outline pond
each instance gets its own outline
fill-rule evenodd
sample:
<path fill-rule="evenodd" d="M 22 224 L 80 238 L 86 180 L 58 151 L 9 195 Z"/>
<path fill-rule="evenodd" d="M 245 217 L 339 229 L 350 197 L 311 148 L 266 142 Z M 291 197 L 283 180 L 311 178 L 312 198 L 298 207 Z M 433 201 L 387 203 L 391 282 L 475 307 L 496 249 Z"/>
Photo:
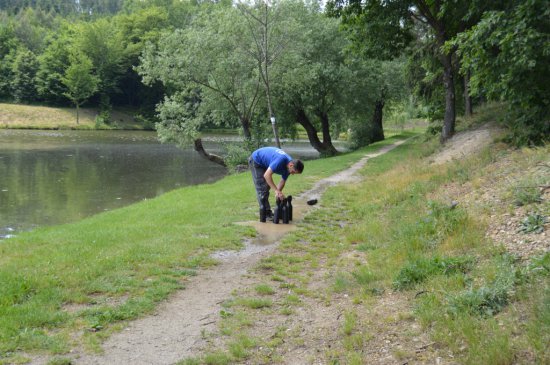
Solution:
<path fill-rule="evenodd" d="M 12 236 L 19 232 L 42 226 L 73 222 L 97 213 L 122 207 L 141 200 L 155 197 L 174 189 L 185 186 L 213 182 L 226 175 L 226 169 L 202 158 L 192 149 L 181 149 L 169 144 L 162 144 L 157 141 L 155 132 L 135 131 L 49 131 L 27 130 L 0 130 L 0 239 Z M 296 158 L 316 158 L 318 153 L 305 141 L 284 144 L 284 148 Z M 204 143 L 207 150 L 217 153 L 222 151 L 222 145 L 211 138 Z"/>

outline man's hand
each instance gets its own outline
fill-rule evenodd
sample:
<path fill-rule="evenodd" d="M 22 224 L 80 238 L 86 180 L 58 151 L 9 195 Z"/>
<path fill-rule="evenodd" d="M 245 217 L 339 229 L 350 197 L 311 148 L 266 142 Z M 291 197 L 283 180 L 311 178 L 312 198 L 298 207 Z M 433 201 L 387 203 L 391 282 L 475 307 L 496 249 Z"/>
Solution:
<path fill-rule="evenodd" d="M 282 191 L 285 185 L 285 180 L 281 179 L 278 186 L 274 184 L 273 177 L 273 172 L 271 168 L 268 168 L 264 174 L 264 178 L 270 187 L 275 193 L 276 198 L 281 200 L 282 201 L 285 197 Z"/>
<path fill-rule="evenodd" d="M 285 197 L 281 190 L 276 189 L 275 192 L 276 199 L 280 200 L 282 201 Z"/>

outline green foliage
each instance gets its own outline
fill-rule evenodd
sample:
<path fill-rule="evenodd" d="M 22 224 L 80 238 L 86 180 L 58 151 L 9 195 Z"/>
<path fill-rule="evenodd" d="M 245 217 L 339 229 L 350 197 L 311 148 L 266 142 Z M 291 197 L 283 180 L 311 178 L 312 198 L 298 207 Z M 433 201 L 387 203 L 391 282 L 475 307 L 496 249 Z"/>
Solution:
<path fill-rule="evenodd" d="M 366 286 L 372 282 L 376 280 L 376 276 L 369 268 L 365 266 L 362 266 L 352 272 L 352 275 L 357 282 L 362 286 Z"/>
<path fill-rule="evenodd" d="M 353 332 L 355 329 L 357 325 L 357 314 L 353 312 L 348 312 L 344 313 L 344 322 L 342 328 L 343 332 L 346 336 L 350 336 Z"/>
<path fill-rule="evenodd" d="M 520 223 L 519 232 L 526 233 L 524 234 L 531 233 L 540 233 L 544 231 L 544 226 L 548 221 L 547 217 L 538 213 L 529 213 Z"/>
<path fill-rule="evenodd" d="M 419 218 L 413 224 L 401 226 L 402 234 L 402 239 L 409 244 L 426 251 L 430 251 L 439 245 L 445 238 L 463 228 L 469 225 L 467 213 L 462 208 L 434 201 L 429 201 L 427 214 Z M 403 199 L 417 194 L 413 191 L 414 186 L 411 186 L 411 191 L 404 192 Z"/>
<path fill-rule="evenodd" d="M 542 194 L 540 189 L 536 181 L 531 180 L 527 180 L 522 182 L 517 186 L 513 187 L 512 192 L 514 199 L 514 203 L 518 206 L 523 206 L 535 203 L 539 203 L 542 202 Z"/>
<path fill-rule="evenodd" d="M 202 128 L 211 124 L 218 126 L 234 127 L 236 121 L 240 124 L 244 136 L 250 139 L 250 125 L 255 115 L 261 93 L 259 89 L 260 85 L 256 72 L 256 64 L 253 60 L 243 56 L 240 49 L 249 45 L 242 43 L 241 37 L 246 31 L 245 25 L 240 20 L 237 9 L 215 9 L 199 13 L 188 28 L 165 34 L 157 46 L 149 45 L 144 52 L 138 71 L 143 77 L 144 83 L 151 84 L 159 80 L 171 92 L 158 108 L 161 122 L 158 128 L 162 138 L 172 138 L 178 140 L 180 144 L 189 144 L 195 139 Z"/>
<path fill-rule="evenodd" d="M 229 143 L 225 145 L 226 152 L 224 156 L 224 160 L 226 164 L 230 169 L 235 170 L 240 166 L 244 166 L 248 167 L 248 159 L 251 154 L 253 150 L 247 146 L 252 144 L 244 142 L 246 143 Z"/>
<path fill-rule="evenodd" d="M 81 14 L 82 15 L 99 14 L 103 15 L 108 14 L 113 14 L 121 10 L 122 6 L 125 1 L 121 0 L 87 0 L 83 1 L 67 0 L 40 0 L 36 1 L 8 0 L 3 0 L 0 4 L 0 9 L 12 14 L 16 14 L 25 9 L 37 11 L 37 10 L 65 16 Z"/>
<path fill-rule="evenodd" d="M 533 310 L 533 317 L 529 322 L 527 328 L 527 334 L 531 344 L 535 350 L 535 358 L 536 363 L 544 364 L 550 362 L 550 350 L 548 346 L 550 342 L 550 286 L 548 284 L 536 294 L 536 301 Z"/>
<path fill-rule="evenodd" d="M 35 100 L 36 96 L 35 78 L 38 68 L 38 62 L 34 53 L 27 49 L 19 48 L 12 65 L 12 74 L 13 78 L 11 82 L 11 91 L 16 102 L 30 102 Z"/>
<path fill-rule="evenodd" d="M 270 286 L 266 284 L 260 284 L 255 287 L 255 290 L 258 294 L 263 295 L 271 295 L 275 293 L 274 289 Z"/>
<path fill-rule="evenodd" d="M 550 276 L 550 254 L 548 252 L 544 254 L 533 258 L 527 267 L 527 271 L 528 271 L 527 275 L 532 275 L 530 274 L 545 276 Z"/>
<path fill-rule="evenodd" d="M 111 93 L 119 91 L 119 81 L 126 69 L 125 60 L 125 51 L 123 47 L 123 41 L 120 34 L 115 27 L 115 24 L 107 19 L 100 19 L 96 21 L 88 23 L 77 23 L 75 27 L 76 38 L 74 44 L 77 51 L 86 55 L 90 60 L 93 66 L 95 75 L 97 75 L 99 82 L 97 86 L 100 93 Z"/>
<path fill-rule="evenodd" d="M 470 30 L 459 35 L 452 46 L 458 46 L 458 52 L 462 59 L 463 70 L 472 70 L 471 86 L 473 94 L 486 94 L 489 98 L 505 100 L 510 104 L 510 113 L 508 123 L 511 132 L 510 141 L 517 145 L 538 144 L 548 141 L 550 134 L 550 124 L 548 110 L 550 110 L 550 76 L 546 69 L 550 61 L 549 23 L 550 9 L 548 0 L 535 0 L 521 1 L 511 1 L 509 8 L 503 11 L 493 11 L 485 13 L 482 20 Z"/>
<path fill-rule="evenodd" d="M 273 303 L 271 299 L 257 298 L 241 298 L 236 301 L 236 304 L 247 307 L 253 309 L 258 309 L 272 307 Z"/>
<path fill-rule="evenodd" d="M 61 80 L 68 90 L 63 94 L 74 103 L 77 109 L 77 124 L 78 122 L 78 110 L 79 106 L 96 92 L 98 86 L 99 80 L 96 76 L 92 74 L 92 64 L 90 59 L 83 53 L 75 53 L 71 55 L 71 63 L 65 72 L 65 76 Z"/>
<path fill-rule="evenodd" d="M 431 277 L 437 275 L 451 275 L 457 273 L 465 273 L 470 270 L 473 264 L 473 259 L 469 257 L 452 257 L 442 258 L 437 256 L 432 258 L 426 258 L 422 257 L 407 263 L 399 272 L 393 282 L 393 287 L 398 290 L 402 290 L 409 289 Z"/>
<path fill-rule="evenodd" d="M 214 352 L 206 354 L 203 359 L 204 364 L 207 365 L 225 365 L 230 363 L 231 359 L 229 355 L 223 352 L 219 351 L 218 352 Z"/>
<path fill-rule="evenodd" d="M 11 87 L 11 83 L 13 79 L 13 64 L 16 54 L 15 49 L 13 51 L 7 54 L 2 58 L 0 60 L 0 98 L 7 99 L 12 99 L 13 96 Z"/>
<path fill-rule="evenodd" d="M 249 354 L 248 355 L 248 350 L 252 348 L 256 345 L 256 341 L 253 339 L 245 335 L 240 335 L 237 339 L 228 345 L 229 351 L 234 359 L 238 360 L 242 360 L 247 358 Z"/>
<path fill-rule="evenodd" d="M 54 357 L 54 358 L 49 360 L 47 364 L 48 365 L 71 365 L 73 364 L 73 360 L 69 358 L 63 357 Z"/>
<path fill-rule="evenodd" d="M 449 302 L 448 307 L 451 314 L 455 316 L 467 314 L 474 314 L 491 316 L 499 312 L 508 304 L 518 279 L 517 277 L 518 273 L 514 265 L 513 257 L 505 255 L 498 260 L 495 279 L 491 282 L 478 288 L 471 287 L 465 291 L 449 297 Z"/>
<path fill-rule="evenodd" d="M 14 26 L 13 28 L 18 40 L 22 47 L 30 50 L 37 55 L 43 50 L 44 42 L 48 34 L 48 30 L 55 30 L 55 23 L 52 14 L 49 14 L 40 9 L 26 8 L 13 16 Z"/>
<path fill-rule="evenodd" d="M 372 137 L 375 129 L 373 125 L 367 121 L 363 120 L 364 121 L 354 121 L 350 123 L 351 125 L 350 131 L 348 139 L 350 149 L 355 150 L 362 147 L 366 146 L 374 142 Z"/>
<path fill-rule="evenodd" d="M 41 98 L 49 102 L 58 103 L 66 100 L 64 94 L 67 90 L 62 80 L 66 71 L 70 65 L 70 60 L 71 44 L 73 40 L 70 33 L 66 27 L 58 33 L 53 35 L 44 51 L 39 57 L 39 68 L 37 72 L 36 79 L 37 90 Z"/>
<path fill-rule="evenodd" d="M 390 60 L 401 54 L 412 39 L 411 23 L 401 21 L 409 17 L 408 3 L 404 1 L 383 2 L 375 1 L 368 1 L 363 3 L 334 0 L 328 2 L 326 11 L 329 16 L 341 17 L 344 30 L 352 41 L 352 49 L 357 53 L 362 54 L 365 58 Z"/>

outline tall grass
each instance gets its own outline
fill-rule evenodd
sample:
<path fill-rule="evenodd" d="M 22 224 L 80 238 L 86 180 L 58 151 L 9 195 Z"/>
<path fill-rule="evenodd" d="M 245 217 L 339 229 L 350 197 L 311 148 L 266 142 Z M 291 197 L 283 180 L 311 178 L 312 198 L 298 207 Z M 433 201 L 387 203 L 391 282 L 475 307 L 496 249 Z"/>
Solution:
<path fill-rule="evenodd" d="M 508 309 L 511 302 L 522 303 L 515 293 L 525 284 L 520 273 L 522 265 L 509 256 L 502 256 L 500 248 L 486 240 L 484 217 L 474 217 L 463 207 L 444 200 L 438 200 L 438 189 L 448 183 L 466 183 L 479 176 L 481 168 L 495 160 L 492 151 L 485 151 L 477 158 L 467 159 L 444 168 L 424 164 L 418 159 L 429 146 L 413 145 L 403 146 L 407 153 L 399 151 L 372 161 L 364 170 L 365 180 L 359 185 L 335 187 L 325 194 L 331 205 L 340 205 L 351 225 L 344 232 L 346 241 L 365 254 L 364 264 L 352 274 L 356 285 L 367 289 L 364 293 L 377 293 L 382 288 L 392 287 L 401 290 L 416 290 L 415 309 L 415 314 L 428 329 L 433 328 L 435 339 L 449 347 L 462 362 L 473 364 L 510 364 L 520 349 L 518 344 L 522 342 L 540 359 L 547 358 L 547 350 L 542 350 L 536 336 L 517 335 L 512 321 L 496 320 L 495 315 Z M 340 273 L 336 277 L 334 288 L 339 292 L 350 290 L 350 277 Z M 543 326 L 548 307 L 539 303 L 533 316 L 540 318 Z M 542 275 L 535 281 L 547 289 L 549 284 L 548 275 Z M 394 167 L 386 171 L 380 167 L 388 162 Z M 540 333 L 540 327 L 530 322 L 535 332 Z M 530 203 L 539 202 L 532 199 Z"/>

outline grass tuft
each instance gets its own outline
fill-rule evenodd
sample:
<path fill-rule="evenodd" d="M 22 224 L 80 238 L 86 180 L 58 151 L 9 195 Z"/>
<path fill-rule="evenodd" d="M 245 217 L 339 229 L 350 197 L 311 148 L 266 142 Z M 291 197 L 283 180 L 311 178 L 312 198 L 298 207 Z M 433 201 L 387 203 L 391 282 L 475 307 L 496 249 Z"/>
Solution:
<path fill-rule="evenodd" d="M 406 264 L 398 273 L 393 283 L 394 290 L 403 290 L 412 288 L 415 285 L 424 281 L 432 276 L 439 275 L 450 275 L 456 273 L 465 273 L 470 270 L 474 262 L 474 260 L 470 257 L 443 258 L 439 257 L 426 258 L 422 257 Z"/>

